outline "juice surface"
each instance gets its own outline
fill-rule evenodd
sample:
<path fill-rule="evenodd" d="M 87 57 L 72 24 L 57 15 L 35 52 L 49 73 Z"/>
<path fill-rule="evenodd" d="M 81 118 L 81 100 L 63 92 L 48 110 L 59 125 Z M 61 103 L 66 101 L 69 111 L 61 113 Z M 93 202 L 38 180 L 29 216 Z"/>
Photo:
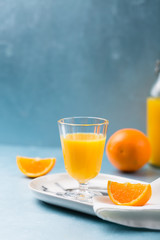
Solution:
<path fill-rule="evenodd" d="M 148 98 L 147 101 L 147 132 L 149 140 L 151 144 L 152 152 L 151 158 L 149 162 L 154 165 L 160 167 L 160 98 Z"/>
<path fill-rule="evenodd" d="M 77 180 L 81 183 L 84 183 L 93 178 L 100 172 L 102 160 L 106 138 L 101 134 L 87 133 L 75 133 L 71 134 L 67 134 L 65 137 L 61 137 L 62 148 L 63 152 L 65 167 L 67 171 L 73 178 Z"/>

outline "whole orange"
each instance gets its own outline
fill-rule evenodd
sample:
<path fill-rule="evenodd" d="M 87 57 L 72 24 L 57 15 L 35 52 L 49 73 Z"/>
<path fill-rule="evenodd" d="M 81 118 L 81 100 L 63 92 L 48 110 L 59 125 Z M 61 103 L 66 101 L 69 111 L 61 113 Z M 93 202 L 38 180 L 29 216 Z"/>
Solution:
<path fill-rule="evenodd" d="M 128 172 L 132 172 L 136 171 L 142 167 L 148 162 L 151 155 L 151 148 L 150 143 L 146 135 L 140 131 L 136 129 L 128 128 L 124 129 L 121 129 L 115 132 L 109 139 L 106 146 L 106 153 L 109 160 L 115 167 L 121 171 Z"/>

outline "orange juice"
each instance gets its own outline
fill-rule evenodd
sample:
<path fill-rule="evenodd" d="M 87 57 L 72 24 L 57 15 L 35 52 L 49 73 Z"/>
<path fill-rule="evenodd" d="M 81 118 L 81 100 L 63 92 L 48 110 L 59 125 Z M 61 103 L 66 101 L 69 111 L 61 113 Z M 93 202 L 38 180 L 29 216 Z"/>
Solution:
<path fill-rule="evenodd" d="M 74 133 L 72 134 L 68 134 L 64 137 L 61 136 L 62 147 L 64 159 L 65 167 L 67 171 L 73 178 L 77 180 L 81 183 L 85 183 L 89 180 L 95 177 L 100 172 L 103 154 L 105 144 L 106 136 L 105 138 L 102 134 L 86 133 Z"/>
<path fill-rule="evenodd" d="M 151 158 L 149 162 L 154 165 L 160 167 L 160 98 L 153 98 L 151 97 L 147 99 L 147 133 L 151 144 L 152 152 Z"/>

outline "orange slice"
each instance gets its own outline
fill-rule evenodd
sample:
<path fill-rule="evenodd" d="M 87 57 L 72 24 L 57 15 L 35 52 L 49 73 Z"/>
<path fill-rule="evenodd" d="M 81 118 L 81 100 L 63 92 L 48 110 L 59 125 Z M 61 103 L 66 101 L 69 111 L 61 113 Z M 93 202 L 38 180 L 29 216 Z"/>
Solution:
<path fill-rule="evenodd" d="M 55 158 L 31 158 L 27 157 L 17 156 L 16 159 L 18 167 L 22 173 L 29 177 L 34 178 L 34 177 L 38 177 L 46 174 L 54 167 L 56 160 Z"/>
<path fill-rule="evenodd" d="M 150 198 L 152 193 L 151 186 L 150 184 L 143 184 L 139 183 L 135 184 L 129 183 L 120 183 L 116 182 L 108 181 L 108 187 L 107 185 L 108 193 L 109 197 L 113 203 L 117 205 L 136 206 L 141 206 L 145 205 Z"/>

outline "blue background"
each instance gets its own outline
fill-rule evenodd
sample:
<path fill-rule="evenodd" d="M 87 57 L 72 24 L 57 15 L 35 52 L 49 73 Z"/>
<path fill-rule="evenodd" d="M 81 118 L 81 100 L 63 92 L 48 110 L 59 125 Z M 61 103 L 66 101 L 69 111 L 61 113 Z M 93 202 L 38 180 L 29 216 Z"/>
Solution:
<path fill-rule="evenodd" d="M 160 33 L 159 29 L 160 17 L 160 0 L 85 0 L 44 0 L 0 0 L 0 143 L 7 144 L 47 146 L 60 146 L 59 135 L 57 125 L 57 120 L 63 117 L 83 115 L 84 116 L 97 116 L 106 118 L 110 120 L 109 135 L 120 128 L 131 127 L 137 128 L 145 132 L 146 128 L 146 98 L 155 79 L 154 72 L 155 61 L 160 57 Z"/>
<path fill-rule="evenodd" d="M 56 165 L 49 174 L 59 173 L 65 171 L 57 124 L 57 120 L 63 117 L 74 116 L 97 116 L 109 119 L 110 123 L 108 137 L 119 128 L 131 127 L 146 131 L 146 99 L 149 94 L 150 89 L 156 78 L 154 74 L 155 61 L 160 57 L 160 0 L 0 0 L 0 179 L 1 185 L 0 208 L 0 240 L 30 240 L 34 239 L 43 240 L 55 240 L 110 239 L 126 239 L 133 240 L 150 239 L 159 240 L 159 231 L 123 227 L 91 216 L 44 203 L 35 199 L 28 187 L 31 180 L 23 175 L 19 170 L 16 164 L 16 156 L 45 157 L 56 157 Z M 148 164 L 138 172 L 130 174 L 121 173 L 111 165 L 104 153 L 101 172 L 107 174 L 113 174 L 150 182 L 160 176 L 160 169 L 154 168 Z"/>

